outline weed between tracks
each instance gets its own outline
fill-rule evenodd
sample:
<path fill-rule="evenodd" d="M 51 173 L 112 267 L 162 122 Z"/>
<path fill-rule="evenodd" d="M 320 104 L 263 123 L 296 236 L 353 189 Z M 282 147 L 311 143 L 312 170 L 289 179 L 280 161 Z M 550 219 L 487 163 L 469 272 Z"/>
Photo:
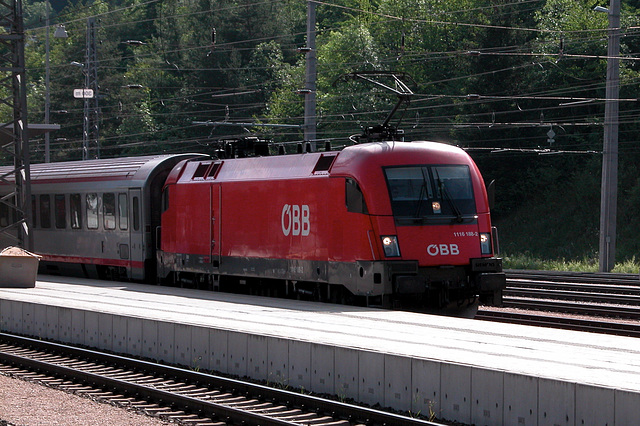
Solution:
<path fill-rule="evenodd" d="M 506 254 L 502 255 L 504 269 L 511 269 L 540 270 L 559 271 L 582 272 L 598 272 L 599 268 L 599 263 L 597 258 L 586 258 L 579 260 L 574 260 L 560 259 L 554 260 L 537 258 L 525 253 L 525 254 L 515 253 L 517 254 Z M 617 273 L 629 273 L 636 274 L 640 272 L 640 262 L 634 257 L 621 263 L 616 263 L 612 272 Z"/>

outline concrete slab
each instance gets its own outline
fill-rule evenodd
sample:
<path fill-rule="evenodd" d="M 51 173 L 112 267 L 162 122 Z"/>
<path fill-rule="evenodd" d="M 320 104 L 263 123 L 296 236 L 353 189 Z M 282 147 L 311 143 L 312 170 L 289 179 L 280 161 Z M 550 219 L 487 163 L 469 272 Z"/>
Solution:
<path fill-rule="evenodd" d="M 58 320 L 59 328 L 59 340 L 68 342 L 72 340 L 72 314 L 73 310 L 70 308 L 59 308 L 59 316 Z"/>
<path fill-rule="evenodd" d="M 311 352 L 312 344 L 307 342 L 303 342 L 291 340 L 292 341 L 288 341 L 288 385 L 294 389 L 299 389 L 303 391 L 309 391 L 312 387 L 312 357 Z"/>
<path fill-rule="evenodd" d="M 100 314 L 97 312 L 87 311 L 83 311 L 85 320 L 85 344 L 90 347 L 100 348 L 100 337 L 99 326 Z"/>
<path fill-rule="evenodd" d="M 14 316 L 12 312 L 13 307 L 20 305 L 22 303 L 9 300 L 0 299 L 0 329 L 5 330 L 14 329 L 16 333 L 20 332 L 17 327 L 13 324 L 9 324 L 9 322 Z"/>
<path fill-rule="evenodd" d="M 34 327 L 35 327 L 35 313 L 36 305 L 31 303 L 19 303 L 22 307 L 22 320 L 17 316 L 18 312 L 16 310 L 16 318 L 21 325 L 16 324 L 16 328 L 20 328 L 24 334 L 31 336 L 35 336 L 36 335 Z"/>
<path fill-rule="evenodd" d="M 142 326 L 142 341 L 141 356 L 147 358 L 151 360 L 158 360 L 158 340 L 159 342 L 158 333 L 158 322 L 154 320 L 143 319 L 141 320 Z"/>
<path fill-rule="evenodd" d="M 247 350 L 246 354 L 247 364 L 247 375 L 256 379 L 259 380 L 271 381 L 268 372 L 268 338 L 264 336 L 248 335 L 247 338 Z"/>
<path fill-rule="evenodd" d="M 384 360 L 384 379 L 385 381 L 383 406 L 396 407 L 401 410 L 408 411 L 412 411 L 412 370 L 411 366 L 412 360 L 409 358 L 391 355 L 385 355 Z"/>
<path fill-rule="evenodd" d="M 508 373 L 504 373 L 504 409 L 503 420 L 505 425 L 536 425 L 538 417 L 538 408 L 537 404 L 538 398 L 538 378 Z"/>
<path fill-rule="evenodd" d="M 270 337 L 267 341 L 267 346 L 265 354 L 267 359 L 267 382 L 272 386 L 276 386 L 284 389 L 290 387 L 289 364 L 289 341 L 285 339 Z"/>
<path fill-rule="evenodd" d="M 311 389 L 322 394 L 338 394 L 335 382 L 335 375 L 336 371 L 335 366 L 335 348 L 331 346 L 315 344 L 311 344 Z"/>
<path fill-rule="evenodd" d="M 412 399 L 411 412 L 423 415 L 429 418 L 436 416 L 442 419 L 442 408 L 440 392 L 441 376 L 441 364 L 435 361 L 430 360 L 412 359 L 411 368 L 411 381 Z"/>
<path fill-rule="evenodd" d="M 127 317 L 118 315 L 114 315 L 111 319 L 112 327 L 112 334 L 113 350 L 118 353 L 127 353 L 128 347 L 128 321 Z"/>
<path fill-rule="evenodd" d="M 633 424 L 640 401 L 640 343 L 639 339 L 475 321 L 403 312 L 196 291 L 184 289 L 42 276 L 35 288 L 0 288 L 0 326 L 2 330 L 24 333 L 37 337 L 53 336 L 105 350 L 121 347 L 123 352 L 196 368 L 209 368 L 224 373 L 261 379 L 285 386 L 302 387 L 315 392 L 382 405 L 466 423 L 531 425 L 571 425 L 603 421 L 610 425 Z"/>
<path fill-rule="evenodd" d="M 341 399 L 353 399 L 359 401 L 359 356 L 358 358 L 359 351 L 347 348 L 337 347 L 334 350 L 334 365 L 335 377 L 334 381 L 335 385 L 335 394 Z"/>
<path fill-rule="evenodd" d="M 228 374 L 236 375 L 240 377 L 246 377 L 248 369 L 248 361 L 247 357 L 248 353 L 248 334 L 237 332 L 228 332 L 228 346 L 227 350 L 228 358 Z"/>
<path fill-rule="evenodd" d="M 638 423 L 638 412 L 640 405 L 640 394 L 626 391 L 615 390 L 615 405 L 614 409 L 615 415 L 615 425 L 630 425 Z"/>
<path fill-rule="evenodd" d="M 45 337 L 52 340 L 59 340 L 59 319 L 58 317 L 61 307 L 55 306 L 46 306 L 46 323 L 42 328 L 46 330 Z"/>
<path fill-rule="evenodd" d="M 359 398 L 358 400 L 373 406 L 377 404 L 383 405 L 385 401 L 385 354 L 365 351 L 359 351 L 357 360 L 358 368 Z"/>
<path fill-rule="evenodd" d="M 141 356 L 142 354 L 143 325 L 143 320 L 139 318 L 129 317 L 127 320 L 127 353 L 136 356 Z"/>
<path fill-rule="evenodd" d="M 175 363 L 175 346 L 176 342 L 175 337 L 175 324 L 162 321 L 158 321 L 158 358 L 169 363 Z"/>
<path fill-rule="evenodd" d="M 45 305 L 37 304 L 34 310 L 34 328 L 35 336 L 39 338 L 46 338 L 47 334 L 47 306 Z"/>
<path fill-rule="evenodd" d="M 608 426 L 611 419 L 615 419 L 615 391 L 616 390 L 579 384 L 576 387 L 576 420 L 576 424 L 581 425 Z M 636 417 L 636 423 L 640 420 Z"/>
<path fill-rule="evenodd" d="M 504 377 L 504 373 L 500 371 L 473 368 L 471 374 L 471 422 L 478 425 L 496 426 L 500 426 L 504 424 L 503 417 Z"/>
<path fill-rule="evenodd" d="M 182 324 L 178 323 L 174 325 L 175 340 L 174 351 L 175 357 L 174 359 L 176 364 L 187 366 L 193 369 L 194 361 L 191 355 L 192 349 L 192 326 L 187 324 Z"/>
<path fill-rule="evenodd" d="M 471 424 L 471 367 L 454 364 L 441 364 L 441 408 L 440 415 L 443 419 L 459 421 L 467 424 Z"/>
<path fill-rule="evenodd" d="M 549 379 L 539 379 L 538 384 L 538 426 L 545 426 L 547 425 L 552 426 L 575 425 L 575 400 L 576 384 L 572 383 Z"/>
<path fill-rule="evenodd" d="M 73 309 L 71 312 L 72 313 L 71 324 L 71 343 L 75 345 L 85 345 L 85 312 L 83 311 Z"/>
<path fill-rule="evenodd" d="M 229 352 L 228 347 L 229 332 L 225 330 L 214 329 L 210 329 L 209 339 L 210 369 L 225 374 L 229 374 L 228 357 Z"/>
<path fill-rule="evenodd" d="M 209 348 L 210 342 L 210 330 L 205 327 L 195 327 L 191 327 L 191 341 L 192 353 L 191 351 L 192 368 L 197 371 L 207 371 L 211 369 Z"/>

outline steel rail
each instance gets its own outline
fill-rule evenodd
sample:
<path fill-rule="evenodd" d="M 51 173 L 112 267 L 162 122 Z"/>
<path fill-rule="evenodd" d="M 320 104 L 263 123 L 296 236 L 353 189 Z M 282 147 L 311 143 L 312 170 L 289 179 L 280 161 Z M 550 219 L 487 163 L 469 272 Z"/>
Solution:
<path fill-rule="evenodd" d="M 213 389 L 233 390 L 234 394 L 261 401 L 282 401 L 285 406 L 304 408 L 304 412 L 325 413 L 334 419 L 331 424 L 340 419 L 347 419 L 352 424 L 382 425 L 435 426 L 440 424 L 420 419 L 353 405 L 313 396 L 203 373 L 121 356 L 49 342 L 0 333 L 0 343 L 9 344 L 51 354 L 44 360 L 29 359 L 23 352 L 11 354 L 0 349 L 0 360 L 5 360 L 56 374 L 65 377 L 77 377 L 84 382 L 141 396 L 167 404 L 185 408 L 189 412 L 202 413 L 206 416 L 228 419 L 236 423 L 270 425 L 278 425 L 307 424 L 286 419 L 271 417 L 222 404 L 218 404 L 186 395 L 178 395 L 174 392 L 137 384 L 116 377 L 106 377 L 94 371 L 106 366 L 116 366 L 119 370 L 124 369 L 157 377 L 168 377 L 186 384 L 192 384 Z M 83 360 L 98 364 L 93 371 L 78 371 L 72 366 L 55 364 L 51 358 L 55 355 Z"/>
<path fill-rule="evenodd" d="M 640 307 L 613 306 L 605 305 L 585 304 L 565 302 L 561 301 L 513 299 L 505 298 L 504 302 L 504 306 L 514 308 L 532 310 L 558 312 L 568 312 L 577 314 L 601 317 L 608 317 L 630 319 L 640 319 Z"/>
<path fill-rule="evenodd" d="M 587 320 L 581 319 L 561 317 L 552 317 L 546 315 L 527 313 L 517 313 L 501 311 L 485 311 L 483 310 L 478 312 L 475 318 L 479 320 L 488 321 L 500 322 L 556 328 L 588 332 L 592 332 L 634 337 L 640 337 L 640 324 L 636 324 L 614 323 L 606 321 Z"/>
<path fill-rule="evenodd" d="M 640 286 L 618 283 L 619 284 L 599 283 L 561 282 L 557 281 L 519 278 L 507 278 L 507 287 L 512 288 L 528 289 L 533 288 L 542 288 L 550 290 L 567 291 L 574 291 L 577 289 L 587 290 L 596 293 L 606 293 L 632 295 L 640 295 Z"/>
<path fill-rule="evenodd" d="M 603 304 L 622 304 L 640 306 L 640 296 L 624 294 L 596 293 L 589 291 L 585 291 L 578 287 L 573 291 L 549 289 L 548 288 L 540 289 L 529 288 L 525 289 L 516 288 L 509 286 L 503 292 L 504 297 L 521 298 L 547 298 L 557 300 L 570 300 L 588 302 L 595 302 Z"/>
<path fill-rule="evenodd" d="M 517 270 L 509 269 L 505 271 L 507 278 L 522 278 L 528 280 L 545 280 L 557 282 L 599 283 L 609 283 L 629 285 L 640 287 L 640 274 L 606 273 L 577 272 L 567 271 L 553 271 L 531 270 Z"/>

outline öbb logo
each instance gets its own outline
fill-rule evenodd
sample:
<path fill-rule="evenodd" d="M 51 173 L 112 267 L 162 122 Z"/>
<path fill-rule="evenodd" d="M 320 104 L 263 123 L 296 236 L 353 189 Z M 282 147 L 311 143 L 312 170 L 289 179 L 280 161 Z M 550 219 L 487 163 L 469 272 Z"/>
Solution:
<path fill-rule="evenodd" d="M 286 236 L 292 235 L 293 236 L 308 236 L 310 232 L 310 210 L 308 205 L 294 205 L 284 204 L 281 215 L 281 223 L 283 234 Z"/>
<path fill-rule="evenodd" d="M 431 256 L 435 256 L 440 255 L 444 256 L 453 255 L 459 255 L 460 251 L 457 244 L 432 244 L 427 247 L 427 253 Z"/>

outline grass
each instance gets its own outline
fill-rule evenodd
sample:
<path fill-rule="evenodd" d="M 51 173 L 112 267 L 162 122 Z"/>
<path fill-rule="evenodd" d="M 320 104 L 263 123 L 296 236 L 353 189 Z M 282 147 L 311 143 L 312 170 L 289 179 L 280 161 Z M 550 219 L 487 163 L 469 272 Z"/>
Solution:
<path fill-rule="evenodd" d="M 581 260 L 551 259 L 542 259 L 531 256 L 527 254 L 502 254 L 504 269 L 511 269 L 539 270 L 562 271 L 587 272 L 598 272 L 599 266 L 598 258 L 585 258 Z M 612 272 L 619 273 L 629 273 L 638 274 L 640 271 L 640 262 L 635 257 L 620 263 L 616 263 Z"/>

